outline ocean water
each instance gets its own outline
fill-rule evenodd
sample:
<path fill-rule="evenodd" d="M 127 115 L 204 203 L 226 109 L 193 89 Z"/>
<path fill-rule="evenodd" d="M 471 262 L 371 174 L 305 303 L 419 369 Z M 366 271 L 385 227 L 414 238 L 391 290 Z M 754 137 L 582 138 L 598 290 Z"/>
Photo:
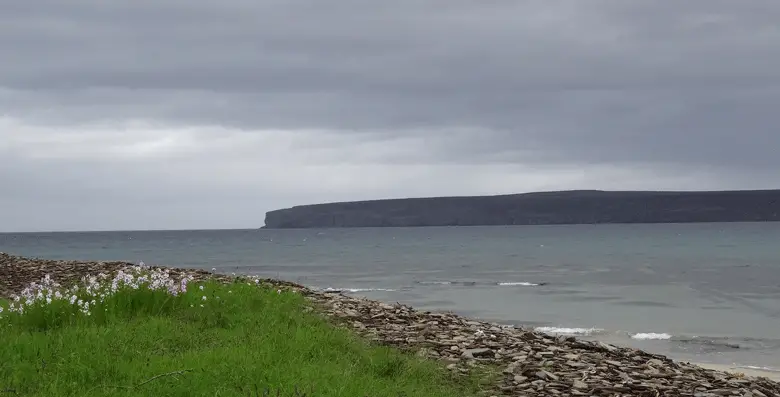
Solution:
<path fill-rule="evenodd" d="M 638 348 L 686 361 L 780 369 L 780 223 L 606 225 L 275 230 L 165 231 L 0 234 L 0 252 L 54 259 L 121 260 L 207 269 L 288 279 L 315 288 L 333 288 L 380 300 L 405 303 L 424 310 L 449 311 L 499 323 L 533 327 L 548 333 L 570 334 Z"/>

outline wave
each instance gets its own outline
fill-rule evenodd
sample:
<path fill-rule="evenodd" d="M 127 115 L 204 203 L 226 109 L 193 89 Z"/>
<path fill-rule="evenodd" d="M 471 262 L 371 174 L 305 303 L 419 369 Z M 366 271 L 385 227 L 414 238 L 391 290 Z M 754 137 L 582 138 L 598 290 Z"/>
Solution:
<path fill-rule="evenodd" d="M 544 285 L 547 283 L 515 282 L 488 282 L 480 284 L 479 282 L 475 281 L 434 280 L 432 281 L 415 281 L 414 283 L 419 285 L 446 286 L 476 286 L 480 285 L 508 287 L 530 287 Z M 319 287 L 312 287 L 313 289 L 325 292 L 348 292 L 353 293 L 378 291 L 395 292 L 400 290 L 394 288 L 380 288 L 358 287 L 349 288 L 333 287 L 327 287 L 323 288 Z M 399 289 L 402 290 L 409 290 L 412 286 L 407 286 Z"/>
<path fill-rule="evenodd" d="M 443 280 L 439 281 L 415 281 L 415 284 L 424 285 L 443 285 L 466 286 L 476 286 L 480 285 L 493 286 L 540 286 L 547 285 L 547 283 L 535 283 L 523 281 L 511 282 L 488 282 L 466 281 L 458 281 Z"/>
<path fill-rule="evenodd" d="M 739 340 L 739 338 L 717 337 L 692 336 L 682 335 L 674 335 L 667 333 L 645 332 L 630 334 L 631 339 L 645 341 L 667 341 L 679 345 L 695 345 L 702 349 L 712 350 L 733 349 L 741 349 L 748 348 L 747 344 L 748 340 Z M 746 344 L 739 344 L 743 342 Z"/>
<path fill-rule="evenodd" d="M 687 345 L 697 345 L 700 349 L 717 351 L 723 349 L 742 349 L 749 348 L 746 343 L 749 341 L 745 340 L 740 340 L 734 341 L 734 338 L 722 337 L 710 337 L 694 336 L 690 337 L 682 336 L 672 338 L 672 340 L 680 344 Z M 741 341 L 744 344 L 740 344 Z"/>
<path fill-rule="evenodd" d="M 320 291 L 327 292 L 335 293 L 346 292 L 352 293 L 365 292 L 382 291 L 387 292 L 393 292 L 397 291 L 396 289 L 382 288 L 339 288 L 327 287 L 325 288 L 319 288 Z"/>
<path fill-rule="evenodd" d="M 588 336 L 605 333 L 605 330 L 600 328 L 579 328 L 557 327 L 552 327 L 546 326 L 544 327 L 536 327 L 535 329 L 536 331 L 554 335 L 577 336 Z"/>
<path fill-rule="evenodd" d="M 741 365 L 738 365 L 734 367 L 737 368 L 747 369 L 761 371 L 769 372 L 780 373 L 780 369 L 764 366 Z"/>
<path fill-rule="evenodd" d="M 765 339 L 758 340 L 751 338 L 676 335 L 663 332 L 631 332 L 607 330 L 596 327 L 585 328 L 581 327 L 540 326 L 533 328 L 537 331 L 553 335 L 579 336 L 586 337 L 602 335 L 611 340 L 627 338 L 639 342 L 666 342 L 686 350 L 694 349 L 703 352 L 713 352 L 734 350 L 739 349 L 743 350 L 764 349 L 780 349 L 780 341 Z"/>
<path fill-rule="evenodd" d="M 664 333 L 658 333 L 651 332 L 647 333 L 638 333 L 631 335 L 631 339 L 640 340 L 669 340 L 673 338 L 672 334 Z"/>

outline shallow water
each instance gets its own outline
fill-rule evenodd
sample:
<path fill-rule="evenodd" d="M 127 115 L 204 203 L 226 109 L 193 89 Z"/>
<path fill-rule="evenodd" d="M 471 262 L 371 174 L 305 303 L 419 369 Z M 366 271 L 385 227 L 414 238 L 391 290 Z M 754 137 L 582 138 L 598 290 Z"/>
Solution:
<path fill-rule="evenodd" d="M 431 310 L 447 310 L 487 320 L 539 328 L 547 332 L 567 333 L 640 348 L 688 361 L 780 368 L 780 223 L 682 224 L 678 225 L 602 225 L 295 230 L 182 231 L 0 234 L 0 251 L 45 258 L 144 261 L 149 264 L 194 267 L 288 279 L 316 288 L 352 289 L 350 293 Z"/>

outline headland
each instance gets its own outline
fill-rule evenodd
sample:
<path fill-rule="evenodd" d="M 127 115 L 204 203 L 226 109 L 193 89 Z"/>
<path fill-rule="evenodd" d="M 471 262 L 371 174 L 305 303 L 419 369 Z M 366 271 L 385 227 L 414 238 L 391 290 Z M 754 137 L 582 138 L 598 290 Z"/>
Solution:
<path fill-rule="evenodd" d="M 410 198 L 303 205 L 266 212 L 264 228 L 314 228 L 456 226 L 587 224 L 618 223 L 685 223 L 708 222 L 759 222 L 780 220 L 780 190 L 670 192 L 672 191 L 609 191 L 583 190 L 572 191 L 544 192 L 490 196 Z"/>

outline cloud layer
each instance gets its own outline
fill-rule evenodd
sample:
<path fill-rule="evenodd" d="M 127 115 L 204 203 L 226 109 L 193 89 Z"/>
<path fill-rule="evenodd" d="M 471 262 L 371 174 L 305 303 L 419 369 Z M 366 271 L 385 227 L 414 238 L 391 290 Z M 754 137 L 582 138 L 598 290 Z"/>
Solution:
<path fill-rule="evenodd" d="M 644 0 L 532 1 L 399 0 L 394 2 L 274 0 L 155 0 L 111 4 L 92 0 L 42 1 L 0 4 L 0 52 L 11 55 L 0 68 L 0 230 L 39 230 L 260 227 L 265 210 L 312 202 L 407 196 L 490 194 L 555 189 L 700 189 L 773 188 L 779 186 L 780 121 L 780 5 L 774 1 L 695 0 L 679 3 Z"/>

